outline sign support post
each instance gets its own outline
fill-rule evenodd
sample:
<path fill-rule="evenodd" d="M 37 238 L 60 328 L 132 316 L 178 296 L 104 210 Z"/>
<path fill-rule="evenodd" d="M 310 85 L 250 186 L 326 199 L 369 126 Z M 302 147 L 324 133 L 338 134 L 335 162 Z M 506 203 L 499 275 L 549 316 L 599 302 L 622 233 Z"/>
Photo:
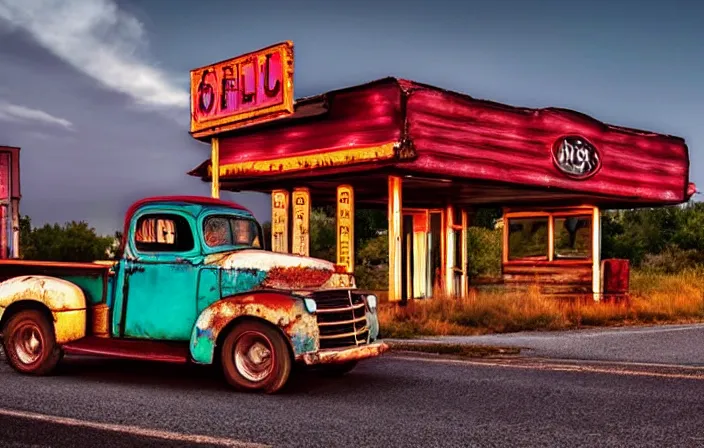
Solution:
<path fill-rule="evenodd" d="M 219 178 L 220 171 L 219 166 L 220 166 L 219 159 L 219 138 L 214 136 L 211 140 L 211 196 L 214 198 L 219 198 L 220 187 Z"/>

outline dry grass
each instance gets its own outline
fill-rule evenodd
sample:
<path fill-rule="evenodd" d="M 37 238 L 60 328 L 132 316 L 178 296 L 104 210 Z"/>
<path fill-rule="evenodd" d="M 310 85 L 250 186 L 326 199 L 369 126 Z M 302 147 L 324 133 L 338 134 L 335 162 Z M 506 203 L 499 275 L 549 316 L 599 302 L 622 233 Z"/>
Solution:
<path fill-rule="evenodd" d="M 558 330 L 594 326 L 627 325 L 659 323 L 693 322 L 704 320 L 704 272 L 691 270 L 674 275 L 653 274 L 638 272 L 632 274 L 630 300 L 619 303 L 597 303 L 591 300 L 568 300 L 551 298 L 541 295 L 537 286 L 532 286 L 526 291 L 507 291 L 499 289 L 478 291 L 472 290 L 468 297 L 458 299 L 441 297 L 425 301 L 414 301 L 403 307 L 387 303 L 381 305 L 379 312 L 381 328 L 384 337 L 406 338 L 423 335 L 466 335 L 535 330 Z"/>

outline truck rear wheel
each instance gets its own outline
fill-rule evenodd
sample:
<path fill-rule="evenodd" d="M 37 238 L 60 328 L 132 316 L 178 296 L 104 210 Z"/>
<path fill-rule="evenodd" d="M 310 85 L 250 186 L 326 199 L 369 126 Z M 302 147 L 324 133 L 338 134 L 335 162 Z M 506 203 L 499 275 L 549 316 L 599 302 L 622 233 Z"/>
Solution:
<path fill-rule="evenodd" d="M 61 357 L 61 351 L 56 342 L 52 324 L 43 313 L 37 310 L 23 310 L 10 317 L 3 329 L 3 342 L 6 356 L 9 364 L 17 371 L 24 374 L 43 375 L 50 374 L 55 368 Z"/>
<path fill-rule="evenodd" d="M 275 329 L 264 323 L 247 321 L 235 326 L 226 337 L 223 343 L 221 351 L 221 361 L 223 370 L 228 383 L 237 389 L 249 391 L 262 390 L 267 393 L 274 393 L 280 390 L 287 382 L 292 368 L 292 362 L 287 343 L 283 336 Z"/>

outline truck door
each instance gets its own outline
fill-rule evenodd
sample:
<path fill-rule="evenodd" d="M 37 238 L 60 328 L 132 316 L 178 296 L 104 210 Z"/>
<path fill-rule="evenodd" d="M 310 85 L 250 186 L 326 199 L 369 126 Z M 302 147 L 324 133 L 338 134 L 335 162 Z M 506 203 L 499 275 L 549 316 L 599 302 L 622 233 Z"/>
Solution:
<path fill-rule="evenodd" d="M 193 225 L 186 215 L 173 211 L 167 212 L 148 212 L 138 215 L 132 233 L 134 258 L 126 261 L 125 265 L 124 308 L 124 336 L 130 338 L 183 341 L 189 340 L 196 317 L 196 306 L 197 286 L 200 252 L 199 242 L 195 237 Z"/>

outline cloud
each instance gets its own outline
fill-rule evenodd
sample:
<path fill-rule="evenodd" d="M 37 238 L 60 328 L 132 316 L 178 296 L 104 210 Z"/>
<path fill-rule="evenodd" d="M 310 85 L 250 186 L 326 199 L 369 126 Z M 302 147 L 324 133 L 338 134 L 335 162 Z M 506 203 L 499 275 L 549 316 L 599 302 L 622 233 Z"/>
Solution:
<path fill-rule="evenodd" d="M 4 102 L 0 102 L 0 120 L 9 121 L 27 121 L 38 122 L 46 124 L 55 125 L 62 127 L 68 130 L 73 130 L 73 124 L 69 121 L 63 118 L 57 117 L 44 111 L 10 103 Z"/>
<path fill-rule="evenodd" d="M 136 103 L 144 106 L 170 108 L 187 108 L 189 103 L 188 94 L 169 74 L 151 64 L 146 55 L 146 38 L 143 24 L 133 16 L 120 9 L 114 0 L 0 0 L 0 20 L 4 19 L 9 25 L 24 30 L 43 47 L 79 71 L 92 78 L 106 88 L 128 95 Z"/>

